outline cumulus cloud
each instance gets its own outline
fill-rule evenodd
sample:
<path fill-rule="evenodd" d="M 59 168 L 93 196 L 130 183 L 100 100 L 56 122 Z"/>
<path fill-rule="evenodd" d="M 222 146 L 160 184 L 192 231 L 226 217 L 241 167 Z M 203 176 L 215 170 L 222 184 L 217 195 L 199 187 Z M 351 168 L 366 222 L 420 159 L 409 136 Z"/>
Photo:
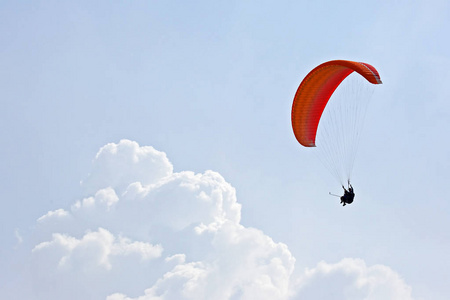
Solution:
<path fill-rule="evenodd" d="M 97 154 L 93 163 L 93 169 L 88 178 L 81 183 L 88 193 L 94 193 L 101 188 L 111 187 L 115 189 L 120 189 L 125 187 L 129 184 L 138 181 L 145 185 L 156 182 L 163 177 L 170 175 L 173 171 L 173 167 L 167 158 L 165 153 L 156 150 L 150 146 L 141 147 L 135 142 L 127 140 L 121 140 L 118 144 L 110 143 L 101 148 Z"/>
<path fill-rule="evenodd" d="M 315 268 L 306 270 L 301 278 L 293 278 L 295 259 L 286 245 L 275 241 L 258 229 L 246 227 L 241 224 L 241 205 L 237 202 L 235 189 L 217 172 L 209 171 L 198 174 L 189 171 L 174 173 L 172 165 L 164 153 L 149 147 L 141 147 L 135 142 L 123 140 L 116 144 L 109 144 L 101 148 L 93 162 L 93 170 L 82 184 L 86 191 L 86 197 L 76 201 L 68 208 L 51 211 L 39 218 L 36 223 L 35 243 L 32 250 L 34 285 L 38 299 L 106 299 L 110 300 L 255 299 L 323 299 L 328 291 L 337 295 L 326 299 L 410 299 L 410 289 L 395 272 L 384 266 L 367 267 L 362 260 L 344 260 L 332 266 L 322 262 Z"/>
<path fill-rule="evenodd" d="M 106 229 L 100 228 L 94 232 L 88 232 L 80 239 L 75 238 L 64 234 L 54 233 L 51 241 L 43 242 L 35 246 L 32 252 L 43 252 L 58 248 L 57 252 L 64 253 L 59 259 L 57 266 L 59 268 L 92 268 L 101 267 L 108 270 L 112 268 L 110 257 L 115 256 L 137 254 L 143 261 L 161 256 L 162 248 L 159 244 L 155 246 L 144 242 L 131 242 L 128 238 L 122 237 L 117 238 Z"/>
<path fill-rule="evenodd" d="M 346 258 L 335 264 L 329 264 L 323 261 L 318 263 L 316 267 L 311 269 L 307 269 L 298 283 L 298 294 L 292 299 L 317 299 L 356 300 L 360 299 L 369 300 L 394 299 L 401 300 L 412 300 L 411 289 L 396 272 L 386 266 L 380 265 L 376 265 L 368 267 L 363 260 L 359 259 Z"/>

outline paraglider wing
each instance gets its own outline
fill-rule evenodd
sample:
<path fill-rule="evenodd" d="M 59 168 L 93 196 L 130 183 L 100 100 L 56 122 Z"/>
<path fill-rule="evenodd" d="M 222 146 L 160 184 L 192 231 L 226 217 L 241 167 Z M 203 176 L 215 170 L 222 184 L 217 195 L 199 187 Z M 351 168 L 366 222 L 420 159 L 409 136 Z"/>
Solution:
<path fill-rule="evenodd" d="M 363 76 L 366 80 L 373 84 L 381 84 L 380 76 L 375 68 L 367 63 L 363 63 L 343 60 L 334 60 L 322 64 L 315 68 L 304 78 L 299 87 L 294 98 L 291 115 L 292 126 L 296 138 L 300 144 L 306 147 L 316 147 L 315 142 L 318 125 L 323 112 L 332 94 L 344 79 L 353 72 L 356 72 Z"/>

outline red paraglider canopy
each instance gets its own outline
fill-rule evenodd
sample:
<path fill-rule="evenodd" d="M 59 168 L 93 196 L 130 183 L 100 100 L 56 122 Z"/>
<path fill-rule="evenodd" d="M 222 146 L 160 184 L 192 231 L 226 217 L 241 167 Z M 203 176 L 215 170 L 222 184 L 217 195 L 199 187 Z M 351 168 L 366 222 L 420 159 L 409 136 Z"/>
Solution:
<path fill-rule="evenodd" d="M 304 79 L 301 83 L 294 98 L 291 115 L 292 126 L 296 138 L 300 144 L 306 147 L 315 147 L 315 142 L 318 125 L 325 107 L 334 91 L 346 77 L 355 71 L 361 75 L 372 84 L 382 84 L 381 80 L 377 70 L 369 64 L 365 63 L 342 60 L 334 60 L 322 64 L 313 69 Z"/>

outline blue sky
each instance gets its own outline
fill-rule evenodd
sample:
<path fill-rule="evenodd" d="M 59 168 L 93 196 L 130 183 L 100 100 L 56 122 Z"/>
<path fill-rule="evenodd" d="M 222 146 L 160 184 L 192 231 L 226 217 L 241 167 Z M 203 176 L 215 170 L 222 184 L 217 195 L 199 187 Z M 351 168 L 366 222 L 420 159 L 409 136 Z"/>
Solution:
<path fill-rule="evenodd" d="M 450 113 L 448 84 L 450 63 L 448 35 L 450 7 L 447 1 L 388 1 L 365 3 L 354 1 L 335 3 L 331 1 L 229 1 L 225 3 L 205 1 L 186 2 L 140 1 L 76 1 L 1 1 L 0 6 L 0 70 L 1 132 L 0 163 L 2 208 L 0 232 L 2 239 L 0 267 L 1 292 L 9 297 L 42 298 L 34 286 L 44 286 L 51 281 L 38 281 L 40 269 L 35 269 L 32 248 L 52 238 L 50 233 L 67 234 L 82 241 L 86 230 L 107 235 L 70 209 L 74 204 L 96 194 L 79 183 L 89 181 L 93 172 L 110 179 L 108 169 L 124 174 L 122 185 L 132 183 L 131 178 L 145 185 L 147 176 L 163 179 L 154 169 L 144 164 L 131 170 L 113 160 L 96 165 L 95 155 L 109 143 L 118 144 L 123 139 L 166 153 L 176 177 L 186 171 L 203 174 L 209 169 L 221 175 L 227 184 L 216 177 L 204 175 L 201 180 L 213 181 L 225 191 L 234 188 L 242 217 L 237 223 L 256 236 L 270 237 L 281 250 L 285 244 L 290 253 L 268 255 L 295 258 L 295 266 L 288 280 L 291 290 L 302 293 L 295 283 L 306 276 L 305 267 L 320 273 L 320 261 L 339 268 L 351 265 L 356 270 L 382 265 L 401 278 L 399 285 L 411 287 L 411 299 L 447 299 L 450 293 L 446 280 L 450 276 L 447 255 L 450 246 L 447 187 L 450 163 L 447 137 Z M 318 64 L 333 59 L 345 59 L 370 63 L 378 69 L 384 85 L 376 88 L 365 121 L 365 127 L 353 174 L 353 181 L 357 194 L 355 203 L 343 209 L 327 192 L 340 192 L 340 188 L 311 152 L 297 145 L 290 126 L 290 110 L 295 92 L 303 77 Z M 59 209 L 72 213 L 78 221 L 61 232 L 57 222 L 43 230 L 37 219 Z M 139 297 L 165 274 L 162 270 L 151 274 L 153 281 L 136 284 L 134 294 L 118 291 L 130 297 Z M 187 256 L 178 264 L 185 267 L 195 261 L 205 263 L 200 254 L 179 246 L 178 252 Z M 122 232 L 119 219 L 97 224 L 115 236 Z M 327 287 L 326 275 L 316 275 L 312 287 Z M 153 152 L 132 147 L 124 155 L 141 151 L 152 158 Z M 165 214 L 180 217 L 174 207 L 166 207 Z M 180 236 L 165 237 L 165 249 Z M 320 298 L 313 288 L 302 297 Z M 233 296 L 244 300 L 250 291 L 244 290 Z M 111 183 L 119 199 L 125 196 Z M 110 295 L 106 287 L 96 295 Z M 151 243 L 131 234 L 132 240 Z M 47 300 L 61 295 L 45 294 Z M 378 289 L 396 289 L 379 284 Z M 193 180 L 189 174 L 179 180 Z M 168 258 L 163 250 L 161 260 Z"/>

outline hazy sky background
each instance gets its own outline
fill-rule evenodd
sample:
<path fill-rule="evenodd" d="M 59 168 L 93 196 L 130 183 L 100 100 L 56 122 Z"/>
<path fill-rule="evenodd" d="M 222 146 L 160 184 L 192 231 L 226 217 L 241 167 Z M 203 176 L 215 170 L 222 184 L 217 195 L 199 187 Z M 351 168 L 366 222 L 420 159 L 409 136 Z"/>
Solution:
<path fill-rule="evenodd" d="M 41 1 L 0 1 L 0 141 L 1 210 L 0 295 L 13 299 L 193 299 L 449 299 L 450 203 L 448 199 L 450 104 L 450 58 L 449 54 L 450 2 L 444 1 L 224 1 Z M 310 152 L 298 145 L 291 130 L 290 113 L 293 96 L 303 77 L 317 65 L 333 58 L 367 62 L 377 68 L 384 84 L 376 87 L 365 121 L 364 133 L 353 173 L 356 201 L 345 209 L 328 192 L 341 193 L 339 186 Z"/>

